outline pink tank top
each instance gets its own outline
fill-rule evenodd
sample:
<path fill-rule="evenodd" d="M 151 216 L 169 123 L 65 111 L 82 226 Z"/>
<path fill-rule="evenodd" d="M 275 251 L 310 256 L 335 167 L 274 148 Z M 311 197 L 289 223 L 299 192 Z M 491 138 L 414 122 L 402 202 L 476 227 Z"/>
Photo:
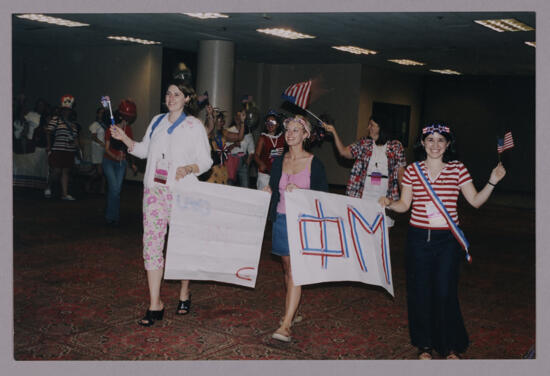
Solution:
<path fill-rule="evenodd" d="M 284 194 L 286 191 L 286 187 L 289 183 L 293 183 L 298 187 L 302 189 L 310 189 L 310 169 L 309 164 L 305 169 L 295 174 L 288 174 L 283 172 L 279 184 L 279 189 L 280 197 L 279 202 L 277 206 L 277 213 L 285 214 L 286 212 Z"/>

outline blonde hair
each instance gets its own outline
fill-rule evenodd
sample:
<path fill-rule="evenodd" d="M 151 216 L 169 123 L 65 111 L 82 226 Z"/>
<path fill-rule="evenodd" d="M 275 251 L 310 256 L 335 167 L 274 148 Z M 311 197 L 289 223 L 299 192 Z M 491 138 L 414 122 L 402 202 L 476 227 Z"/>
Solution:
<path fill-rule="evenodd" d="M 287 126 L 292 122 L 296 122 L 303 126 L 304 129 L 307 134 L 307 136 L 308 140 L 311 136 L 312 128 L 311 124 L 307 119 L 307 118 L 301 115 L 298 114 L 293 117 L 285 119 L 283 123 L 284 128 L 286 131 Z"/>

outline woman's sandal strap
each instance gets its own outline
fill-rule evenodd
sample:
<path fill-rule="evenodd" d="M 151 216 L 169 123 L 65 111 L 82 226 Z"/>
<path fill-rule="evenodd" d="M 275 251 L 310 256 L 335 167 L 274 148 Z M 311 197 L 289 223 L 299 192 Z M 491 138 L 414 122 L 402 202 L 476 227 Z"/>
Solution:
<path fill-rule="evenodd" d="M 181 315 L 185 315 L 189 313 L 191 305 L 191 299 L 188 299 L 184 301 L 180 300 L 178 306 L 176 310 L 176 314 Z M 181 311 L 185 311 L 186 312 L 181 312 Z"/>

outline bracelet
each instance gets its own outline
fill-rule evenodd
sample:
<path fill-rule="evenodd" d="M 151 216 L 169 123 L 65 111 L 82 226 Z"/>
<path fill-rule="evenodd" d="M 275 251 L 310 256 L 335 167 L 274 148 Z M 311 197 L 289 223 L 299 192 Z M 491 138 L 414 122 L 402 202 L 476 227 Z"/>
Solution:
<path fill-rule="evenodd" d="M 494 184 L 489 181 L 486 183 L 494 187 L 496 187 L 496 184 Z"/>

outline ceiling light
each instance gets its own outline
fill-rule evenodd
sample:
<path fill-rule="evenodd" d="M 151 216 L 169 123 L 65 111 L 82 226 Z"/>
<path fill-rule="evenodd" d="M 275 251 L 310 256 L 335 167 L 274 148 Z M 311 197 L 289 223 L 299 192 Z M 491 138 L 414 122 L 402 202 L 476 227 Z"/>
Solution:
<path fill-rule="evenodd" d="M 62 26 L 71 27 L 75 27 L 90 26 L 89 24 L 77 22 L 59 18 L 47 16 L 42 14 L 24 14 L 20 15 L 17 15 L 17 17 L 34 21 L 43 22 Z"/>
<path fill-rule="evenodd" d="M 342 51 L 360 55 L 361 54 L 369 55 L 372 54 L 377 54 L 377 52 L 372 50 L 365 49 L 353 46 L 332 46 L 332 48 Z"/>
<path fill-rule="evenodd" d="M 524 43 L 530 46 L 535 47 L 536 47 L 536 42 L 532 42 L 527 41 Z"/>
<path fill-rule="evenodd" d="M 426 63 L 424 63 L 412 60 L 406 59 L 389 59 L 388 61 L 399 64 L 403 65 L 412 66 L 419 66 L 426 65 Z"/>
<path fill-rule="evenodd" d="M 454 75 L 461 75 L 462 73 L 452 70 L 448 69 L 440 70 L 434 69 L 430 69 L 430 71 L 437 73 L 443 74 Z"/>
<path fill-rule="evenodd" d="M 535 29 L 515 19 L 494 19 L 492 20 L 475 20 L 473 21 L 498 32 L 513 31 L 511 32 L 520 31 L 531 31 Z"/>
<path fill-rule="evenodd" d="M 299 33 L 289 29 L 277 28 L 270 28 L 266 29 L 257 29 L 256 31 L 267 34 L 284 38 L 291 39 L 306 39 L 315 38 L 315 36 Z"/>
<path fill-rule="evenodd" d="M 109 36 L 106 38 L 110 39 L 124 41 L 138 43 L 148 45 L 157 44 L 161 44 L 160 42 L 154 41 L 145 40 L 137 38 L 122 36 Z"/>
<path fill-rule="evenodd" d="M 224 14 L 218 13 L 183 13 L 183 14 L 193 17 L 201 19 L 207 19 L 224 18 L 228 18 L 229 16 Z"/>

